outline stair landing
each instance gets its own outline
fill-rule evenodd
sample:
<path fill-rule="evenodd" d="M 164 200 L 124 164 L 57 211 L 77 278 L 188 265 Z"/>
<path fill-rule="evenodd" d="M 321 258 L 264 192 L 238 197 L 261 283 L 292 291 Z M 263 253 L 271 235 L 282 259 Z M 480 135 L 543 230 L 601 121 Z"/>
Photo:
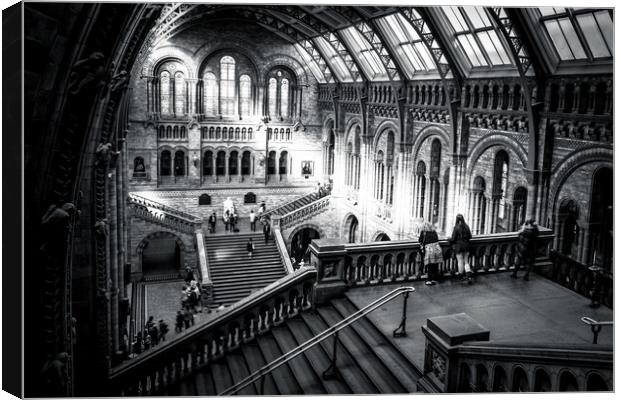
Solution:
<path fill-rule="evenodd" d="M 590 300 L 539 275 L 532 274 L 529 281 L 510 279 L 509 272 L 476 276 L 473 286 L 459 281 L 446 281 L 434 286 L 426 286 L 422 281 L 355 288 L 347 291 L 345 296 L 360 309 L 390 291 L 401 286 L 413 286 L 417 290 L 410 295 L 407 310 L 407 338 L 392 338 L 392 331 L 399 325 L 402 314 L 402 297 L 369 314 L 368 317 L 419 369 L 423 369 L 425 338 L 420 327 L 426 324 L 427 318 L 464 312 L 490 331 L 490 341 L 498 343 L 511 343 L 527 345 L 570 344 L 592 344 L 591 328 L 580 321 L 580 317 L 587 316 L 599 321 L 613 320 L 613 310 L 602 305 L 595 309 L 589 307 Z M 605 326 L 599 334 L 599 344 L 613 345 L 613 330 Z"/>

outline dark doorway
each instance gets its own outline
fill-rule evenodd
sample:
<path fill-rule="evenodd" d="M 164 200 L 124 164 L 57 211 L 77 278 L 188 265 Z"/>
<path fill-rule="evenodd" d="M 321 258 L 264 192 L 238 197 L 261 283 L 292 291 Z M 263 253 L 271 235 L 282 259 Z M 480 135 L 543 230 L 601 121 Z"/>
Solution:
<path fill-rule="evenodd" d="M 304 228 L 298 232 L 294 235 L 291 241 L 291 254 L 298 262 L 303 259 L 306 264 L 310 262 L 308 251 L 308 247 L 312 240 L 321 238 L 319 232 L 312 228 Z"/>
<path fill-rule="evenodd" d="M 612 269 L 613 261 L 612 257 L 613 253 L 613 174 L 611 169 L 607 168 L 601 168 L 594 174 L 591 200 L 590 223 L 590 253 L 589 251 L 587 262 L 591 264 L 600 266 L 608 270 Z"/>
<path fill-rule="evenodd" d="M 181 265 L 181 251 L 179 246 L 174 237 L 165 237 L 161 238 L 151 238 L 143 248 L 142 257 L 142 271 L 144 275 L 165 273 L 179 270 Z"/>
<path fill-rule="evenodd" d="M 382 233 L 378 235 L 375 240 L 376 242 L 381 241 L 389 241 L 391 240 L 389 236 L 387 235 L 388 234 Z"/>

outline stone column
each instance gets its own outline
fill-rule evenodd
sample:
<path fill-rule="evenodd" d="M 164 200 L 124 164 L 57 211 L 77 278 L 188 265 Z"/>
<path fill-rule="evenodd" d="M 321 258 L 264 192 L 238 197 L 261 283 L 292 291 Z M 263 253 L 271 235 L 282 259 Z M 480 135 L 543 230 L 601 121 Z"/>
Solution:
<path fill-rule="evenodd" d="M 358 241 L 362 242 L 366 240 L 368 235 L 366 223 L 366 216 L 368 213 L 369 206 L 373 201 L 374 196 L 373 194 L 373 171 L 372 160 L 370 155 L 371 151 L 371 145 L 372 137 L 365 135 L 362 139 L 360 154 L 361 154 L 360 167 L 361 172 L 360 175 L 359 203 L 361 211 L 361 215 L 358 216 L 360 226 L 359 227 L 360 236 Z"/>
<path fill-rule="evenodd" d="M 409 227 L 411 204 L 412 204 L 411 193 L 407 193 L 410 188 L 408 184 L 409 171 L 411 162 L 411 157 L 410 148 L 407 146 L 403 146 L 403 149 L 399 152 L 397 160 L 397 168 L 395 180 L 395 184 L 394 201 L 392 206 L 393 218 L 397 225 L 396 227 L 401 239 L 405 238 Z"/>
<path fill-rule="evenodd" d="M 337 195 L 343 193 L 345 184 L 344 185 L 345 179 L 345 155 L 343 143 L 344 139 L 344 134 L 339 128 L 335 133 L 334 155 L 333 164 L 334 162 L 333 177 L 334 183 L 332 193 Z"/>
<path fill-rule="evenodd" d="M 111 322 L 110 329 L 110 333 L 112 336 L 112 354 L 116 353 L 119 349 L 119 325 L 118 270 L 119 268 L 117 254 L 118 242 L 117 231 L 118 227 L 117 222 L 117 200 L 116 183 L 118 171 L 116 166 L 110 170 L 109 179 L 106 179 L 108 200 L 106 203 L 108 209 L 106 213 L 108 220 L 108 239 L 109 243 L 108 250 L 108 261 L 109 271 L 108 275 L 111 287 L 108 288 L 110 299 L 110 318 Z"/>

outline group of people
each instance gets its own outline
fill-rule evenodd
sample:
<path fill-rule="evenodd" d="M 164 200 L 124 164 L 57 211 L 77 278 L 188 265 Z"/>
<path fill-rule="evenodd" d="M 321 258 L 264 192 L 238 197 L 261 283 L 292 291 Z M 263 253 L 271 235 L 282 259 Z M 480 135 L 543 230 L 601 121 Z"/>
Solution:
<path fill-rule="evenodd" d="M 132 353 L 139 354 L 155 346 L 161 342 L 165 341 L 168 330 L 168 324 L 161 319 L 156 324 L 153 316 L 149 316 L 148 320 L 145 325 L 144 330 L 138 332 L 134 337 L 131 347 Z"/>
<path fill-rule="evenodd" d="M 237 226 L 239 221 L 239 216 L 236 208 L 229 197 L 225 202 L 222 220 L 226 232 L 240 232 Z M 257 220 L 262 222 L 263 226 L 269 223 L 268 218 L 265 214 L 266 208 L 264 201 L 260 206 L 257 213 L 252 208 L 249 214 L 250 228 L 252 232 L 256 232 L 256 224 Z M 209 231 L 212 234 L 216 232 L 218 219 L 215 211 L 214 210 L 208 219 Z"/>
<path fill-rule="evenodd" d="M 470 241 L 472 237 L 471 231 L 462 214 L 458 214 L 452 234 L 448 240 L 456 256 L 458 270 L 454 277 L 461 280 L 466 280 L 469 285 L 473 283 L 473 272 L 468 261 L 469 257 Z M 427 280 L 425 284 L 431 286 L 437 284 L 440 279 L 439 265 L 443 260 L 443 254 L 435 228 L 431 223 L 425 222 L 422 226 L 418 241 L 419 241 L 427 274 Z M 527 270 L 523 278 L 527 281 L 534 265 L 537 248 L 538 227 L 534 219 L 527 219 L 519 233 L 517 249 L 520 261 L 516 266 L 510 277 L 517 279 L 520 266 Z"/>
<path fill-rule="evenodd" d="M 330 181 L 329 183 L 322 185 L 319 182 L 317 185 L 317 193 L 319 198 L 325 197 L 326 196 L 330 194 L 332 189 L 332 184 Z"/>

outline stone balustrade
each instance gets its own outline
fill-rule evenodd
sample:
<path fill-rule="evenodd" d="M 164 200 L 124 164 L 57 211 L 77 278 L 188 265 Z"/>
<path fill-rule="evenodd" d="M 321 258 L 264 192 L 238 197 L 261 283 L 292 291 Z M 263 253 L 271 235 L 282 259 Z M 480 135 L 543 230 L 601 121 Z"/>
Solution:
<path fill-rule="evenodd" d="M 613 275 L 604 269 L 592 268 L 588 267 L 569 257 L 555 251 L 550 251 L 550 258 L 553 267 L 542 271 L 543 275 L 552 280 L 588 298 L 592 299 L 594 303 L 604 304 L 608 307 L 613 308 Z"/>
<path fill-rule="evenodd" d="M 613 348 L 609 346 L 587 345 L 558 345 L 554 343 L 533 345 L 518 343 L 496 343 L 489 341 L 491 332 L 482 326 L 466 313 L 429 318 L 422 330 L 426 338 L 423 377 L 418 382 L 419 388 L 428 393 L 439 392 L 451 393 L 480 392 L 533 392 L 566 391 L 613 391 Z"/>
<path fill-rule="evenodd" d="M 319 276 L 319 287 L 323 284 L 328 288 L 341 292 L 352 286 L 380 284 L 386 282 L 398 282 L 422 279 L 425 275 L 419 242 L 412 240 L 404 240 L 364 243 L 336 243 L 320 239 L 312 241 L 309 247 L 311 252 L 311 264 L 317 268 Z M 518 232 L 474 236 L 470 241 L 469 262 L 472 269 L 478 273 L 501 271 L 512 269 L 520 262 L 516 249 Z M 439 270 L 443 275 L 456 273 L 457 265 L 455 255 L 446 238 L 439 241 L 444 253 L 443 261 L 439 266 Z M 538 241 L 540 255 L 546 255 L 553 236 L 552 230 L 541 228 Z"/>
<path fill-rule="evenodd" d="M 328 195 L 313 202 L 297 209 L 287 214 L 277 217 L 277 223 L 280 229 L 284 229 L 292 225 L 296 225 L 307 219 L 324 211 L 329 207 L 331 196 Z"/>
<path fill-rule="evenodd" d="M 155 395 L 164 393 L 165 388 L 192 374 L 194 370 L 204 367 L 213 361 L 238 348 L 242 343 L 250 341 L 263 332 L 267 331 L 313 306 L 313 287 L 316 281 L 316 269 L 304 267 L 290 274 L 234 304 L 205 323 L 189 328 L 186 333 L 112 369 L 110 373 L 111 390 L 114 394 L 124 396 L 135 395 L 140 396 Z"/>
<path fill-rule="evenodd" d="M 185 212 L 183 212 L 158 202 L 146 198 L 135 193 L 130 193 L 128 197 L 128 201 L 132 204 L 143 206 L 159 210 L 164 212 L 167 214 L 179 217 L 187 220 L 194 221 L 199 220 L 199 217 Z"/>

